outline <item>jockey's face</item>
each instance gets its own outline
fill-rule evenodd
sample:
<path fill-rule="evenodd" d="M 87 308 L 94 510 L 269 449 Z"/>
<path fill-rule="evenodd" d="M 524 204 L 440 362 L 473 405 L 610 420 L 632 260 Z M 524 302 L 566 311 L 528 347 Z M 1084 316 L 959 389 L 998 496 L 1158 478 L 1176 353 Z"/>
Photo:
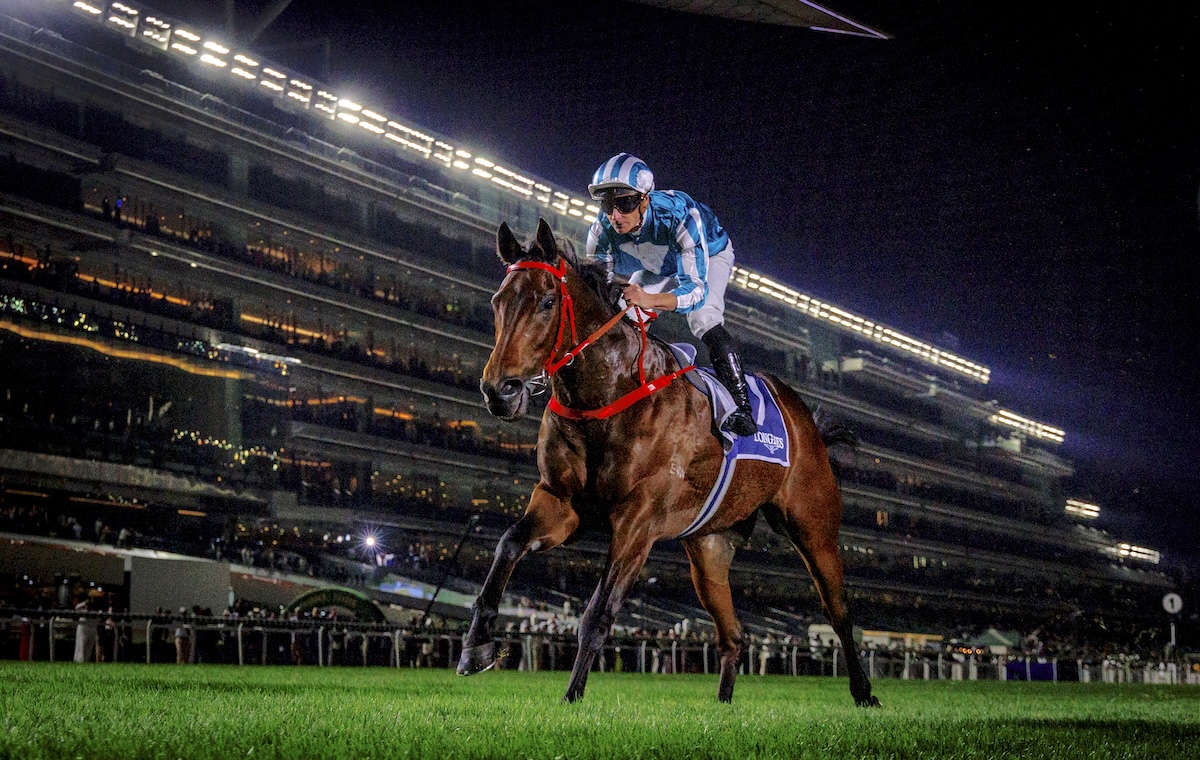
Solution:
<path fill-rule="evenodd" d="M 614 204 L 607 212 L 613 228 L 620 234 L 630 234 L 638 231 L 643 224 L 645 211 L 648 205 L 648 196 L 641 194 L 639 203 L 629 212 L 623 212 L 619 206 Z"/>

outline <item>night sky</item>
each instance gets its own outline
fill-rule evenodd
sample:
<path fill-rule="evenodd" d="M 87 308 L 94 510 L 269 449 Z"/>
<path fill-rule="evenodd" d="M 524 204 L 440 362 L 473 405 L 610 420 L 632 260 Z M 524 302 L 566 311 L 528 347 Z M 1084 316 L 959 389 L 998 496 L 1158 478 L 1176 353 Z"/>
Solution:
<path fill-rule="evenodd" d="M 408 0 L 394 4 L 295 0 L 254 48 L 329 35 L 334 50 L 327 82 L 510 165 L 583 192 L 596 165 L 617 151 L 633 152 L 650 163 L 660 188 L 683 189 L 713 207 L 732 236 L 740 262 L 851 310 L 952 349 L 993 369 L 984 397 L 1068 432 L 1063 451 L 1081 470 L 1075 495 L 1102 503 L 1105 525 L 1125 539 L 1185 550 L 1197 543 L 1200 431 L 1195 393 L 1200 303 L 1200 79 L 1193 72 L 1200 53 L 1200 10 L 1173 3 L 1138 3 L 1115 15 L 1093 8 L 1074 15 L 1045 3 L 882 2 L 830 0 L 831 8 L 895 37 L 886 41 L 735 22 L 618 2 Z M 155 0 L 158 8 L 221 29 L 222 1 Z M 315 76 L 322 76 L 320 56 L 312 50 L 269 54 Z M 240 3 L 243 23 L 267 1 Z"/>

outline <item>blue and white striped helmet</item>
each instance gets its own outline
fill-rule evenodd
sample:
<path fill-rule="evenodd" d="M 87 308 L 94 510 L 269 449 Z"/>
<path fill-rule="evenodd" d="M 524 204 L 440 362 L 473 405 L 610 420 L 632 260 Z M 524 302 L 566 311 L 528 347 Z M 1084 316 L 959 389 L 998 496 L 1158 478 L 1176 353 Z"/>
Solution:
<path fill-rule="evenodd" d="M 593 199 L 600 200 L 607 191 L 615 191 L 623 196 L 622 190 L 643 194 L 648 193 L 654 189 L 654 177 L 647 164 L 637 157 L 627 153 L 621 153 L 608 160 L 596 170 L 588 187 L 589 193 Z"/>

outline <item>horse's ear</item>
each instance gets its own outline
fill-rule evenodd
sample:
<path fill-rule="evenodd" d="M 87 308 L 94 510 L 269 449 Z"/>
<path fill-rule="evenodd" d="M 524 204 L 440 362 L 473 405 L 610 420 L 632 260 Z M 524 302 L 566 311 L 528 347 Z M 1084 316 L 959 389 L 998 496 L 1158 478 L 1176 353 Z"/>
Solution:
<path fill-rule="evenodd" d="M 547 221 L 540 217 L 535 237 L 536 244 L 542 250 L 545 260 L 552 265 L 558 256 L 558 249 L 553 231 Z"/>
<path fill-rule="evenodd" d="M 567 261 L 570 266 L 578 272 L 581 272 L 581 267 L 573 244 L 568 240 L 558 241 L 558 251 L 561 257 Z"/>
<path fill-rule="evenodd" d="M 520 260 L 524 253 L 520 244 L 506 222 L 501 222 L 497 235 L 497 252 L 499 257 L 503 263 L 510 266 Z"/>

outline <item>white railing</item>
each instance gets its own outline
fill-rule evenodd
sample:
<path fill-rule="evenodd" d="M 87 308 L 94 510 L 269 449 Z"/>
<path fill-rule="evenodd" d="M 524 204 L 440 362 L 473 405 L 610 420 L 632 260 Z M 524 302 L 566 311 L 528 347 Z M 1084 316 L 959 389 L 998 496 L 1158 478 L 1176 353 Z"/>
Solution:
<path fill-rule="evenodd" d="M 464 633 L 458 629 L 410 628 L 323 618 L 295 620 L 226 617 L 200 618 L 190 616 L 115 615 L 60 611 L 17 614 L 0 619 L 0 659 L 199 663 L 403 667 L 456 667 Z M 881 650 L 866 648 L 858 654 L 870 679 L 977 681 L 1037 681 L 1161 685 L 1200 684 L 1200 663 L 1181 660 L 1150 661 L 1125 657 L 1093 660 L 954 653 L 932 650 Z M 652 673 L 717 673 L 721 655 L 712 639 L 613 634 L 596 659 L 601 671 Z M 747 675 L 845 676 L 846 664 L 842 648 L 765 642 L 752 638 L 742 648 L 738 672 Z M 498 666 L 503 669 L 544 671 L 570 669 L 578 646 L 573 633 L 505 632 L 497 636 Z"/>

